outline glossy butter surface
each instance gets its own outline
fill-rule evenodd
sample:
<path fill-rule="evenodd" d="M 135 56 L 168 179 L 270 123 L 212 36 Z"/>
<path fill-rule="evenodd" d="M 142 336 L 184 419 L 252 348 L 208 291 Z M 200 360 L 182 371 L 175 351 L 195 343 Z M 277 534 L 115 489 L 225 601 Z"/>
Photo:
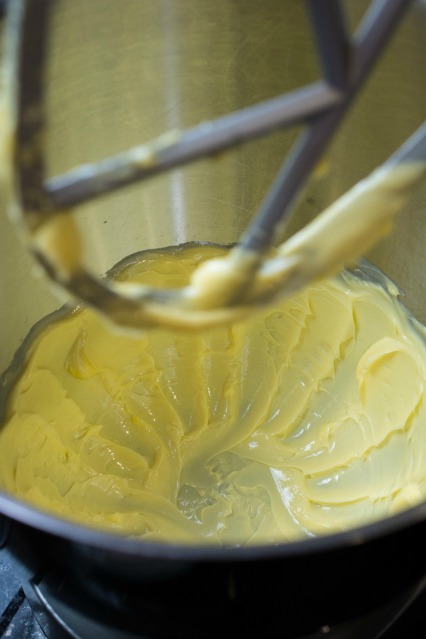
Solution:
<path fill-rule="evenodd" d="M 393 290 L 347 272 L 340 276 L 320 282 L 233 325 L 203 332 L 185 333 L 161 329 L 147 331 L 137 337 L 115 332 L 90 310 L 79 310 L 46 326 L 33 341 L 26 355 L 27 363 L 11 391 L 0 436 L 0 487 L 40 507 L 76 521 L 129 535 L 168 542 L 230 544 L 273 543 L 343 530 L 383 517 L 423 500 L 426 494 L 426 408 L 425 404 L 426 352 L 423 329 L 410 319 Z M 146 253 L 119 276 L 120 281 L 135 280 L 153 285 L 181 286 L 189 281 L 192 270 L 204 259 L 222 253 L 213 246 L 190 246 L 184 249 Z"/>

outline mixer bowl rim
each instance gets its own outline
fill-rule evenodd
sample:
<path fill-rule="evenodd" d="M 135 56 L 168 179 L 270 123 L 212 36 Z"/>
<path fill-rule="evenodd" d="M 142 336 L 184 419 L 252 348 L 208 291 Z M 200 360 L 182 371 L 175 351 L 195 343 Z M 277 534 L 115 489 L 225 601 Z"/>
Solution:
<path fill-rule="evenodd" d="M 304 539 L 273 544 L 258 544 L 239 547 L 231 546 L 219 546 L 215 544 L 186 544 L 159 542 L 127 537 L 111 532 L 85 526 L 38 509 L 0 490 L 0 515 L 40 532 L 59 538 L 67 542 L 84 545 L 99 550 L 147 559 L 154 559 L 200 561 L 238 561 L 262 559 L 285 558 L 298 556 L 321 555 L 331 551 L 349 549 L 382 539 L 403 532 L 411 527 L 426 521 L 426 501 L 391 516 L 340 532 L 330 533 Z"/>

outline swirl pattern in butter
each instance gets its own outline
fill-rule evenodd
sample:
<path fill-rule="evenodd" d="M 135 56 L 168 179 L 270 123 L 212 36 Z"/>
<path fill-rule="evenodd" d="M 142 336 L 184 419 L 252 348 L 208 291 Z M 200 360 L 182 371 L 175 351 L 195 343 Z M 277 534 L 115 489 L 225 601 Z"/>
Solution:
<path fill-rule="evenodd" d="M 0 435 L 0 486 L 5 490 L 42 509 L 84 524 L 130 536 L 169 543 L 235 545 L 284 542 L 344 530 L 388 516 L 423 500 L 426 494 L 426 409 L 425 405 L 426 351 L 423 328 L 411 318 L 390 289 L 346 271 L 337 277 L 315 284 L 286 300 L 260 310 L 248 320 L 209 331 L 186 333 L 155 328 L 136 336 L 113 332 L 93 311 L 79 309 L 49 324 L 33 339 L 22 371 L 10 392 Z M 117 275 L 121 281 L 139 281 L 153 285 L 182 286 L 200 261 L 222 253 L 218 247 L 194 245 L 178 249 L 148 252 Z"/>

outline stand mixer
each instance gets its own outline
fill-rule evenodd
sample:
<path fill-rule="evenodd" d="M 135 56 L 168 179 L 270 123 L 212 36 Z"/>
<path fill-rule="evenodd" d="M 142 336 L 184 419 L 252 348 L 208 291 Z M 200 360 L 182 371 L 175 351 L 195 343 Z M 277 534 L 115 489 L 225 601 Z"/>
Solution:
<path fill-rule="evenodd" d="M 124 603 L 129 606 L 134 603 L 132 609 L 140 623 L 141 619 L 150 627 L 149 611 L 137 596 L 141 589 L 160 593 L 158 598 L 158 615 L 154 614 L 155 622 L 160 624 L 159 630 L 153 622 L 153 636 L 171 636 L 161 625 L 173 625 L 173 630 L 178 634 L 180 627 L 178 621 L 183 621 L 186 626 L 187 610 L 182 608 L 182 604 L 176 601 L 177 582 L 179 592 L 191 593 L 200 625 L 195 622 L 191 636 L 201 637 L 200 626 L 205 629 L 207 619 L 219 625 L 221 617 L 216 614 L 221 597 L 225 601 L 224 608 L 235 613 L 235 626 L 239 631 L 242 619 L 245 621 L 248 636 L 322 636 L 327 633 L 330 637 L 359 636 L 359 632 L 352 622 L 351 629 L 334 627 L 340 621 L 352 621 L 369 606 L 382 602 L 389 597 L 390 601 L 397 591 L 423 578 L 424 563 L 422 555 L 424 530 L 417 524 L 424 518 L 424 504 L 408 512 L 407 517 L 380 523 L 378 527 L 364 527 L 348 533 L 345 537 L 310 540 L 300 547 L 293 544 L 258 550 L 254 549 L 230 556 L 222 552 L 204 552 L 204 550 L 168 546 L 165 549 L 155 549 L 142 543 L 140 544 L 131 539 L 99 537 L 91 532 L 80 528 L 69 528 L 53 518 L 44 517 L 1 495 L 2 512 L 25 524 L 24 541 L 25 557 L 29 549 L 33 550 L 37 561 L 37 579 L 43 579 L 34 589 L 37 600 L 44 599 L 51 608 L 56 609 L 56 596 L 66 596 L 66 588 L 64 588 L 64 573 L 62 562 L 68 562 L 68 567 L 75 568 L 78 578 L 71 584 L 79 596 L 75 607 L 77 609 L 94 599 L 96 604 L 102 599 L 103 606 L 100 608 L 103 622 L 107 612 L 116 612 L 109 602 L 114 598 L 119 606 L 122 601 L 119 597 L 124 592 Z M 92 150 L 81 163 L 76 152 L 70 161 L 76 166 L 81 165 L 77 172 L 88 170 L 87 162 L 95 168 L 103 164 L 102 156 L 115 157 L 113 147 L 126 148 L 130 138 L 130 143 L 140 138 L 134 134 L 133 125 L 139 120 L 126 119 L 126 109 L 135 102 L 130 102 L 135 92 L 130 93 L 123 99 L 123 112 L 117 109 L 117 115 L 108 103 L 108 109 L 102 109 L 102 102 L 94 100 L 87 87 L 91 81 L 97 86 L 98 72 L 102 72 L 102 65 L 110 64 L 112 75 L 121 69 L 107 49 L 114 46 L 118 49 L 117 40 L 110 44 L 111 33 L 104 28 L 107 21 L 103 12 L 111 11 L 108 19 L 112 25 L 111 32 L 114 33 L 114 27 L 117 25 L 117 32 L 131 22 L 135 22 L 135 31 L 139 30 L 143 20 L 137 21 L 134 15 L 138 13 L 139 7 L 145 7 L 151 18 L 159 7 L 167 7 L 168 15 L 162 15 L 162 28 L 170 36 L 182 21 L 175 21 L 176 17 L 181 18 L 181 7 L 193 6 L 193 2 L 172 3 L 160 0 L 157 3 L 137 1 L 127 3 L 131 17 L 120 22 L 120 12 L 124 14 L 121 3 L 102 1 L 88 3 L 77 0 L 56 3 L 40 2 L 33 4 L 34 14 L 28 15 L 28 27 L 35 38 L 41 31 L 34 27 L 47 15 L 37 14 L 36 8 L 41 11 L 51 9 L 55 29 L 59 32 L 55 40 L 60 56 L 63 47 L 64 53 L 72 49 L 72 56 L 77 58 L 75 65 L 65 65 L 66 70 L 79 81 L 65 83 L 64 90 L 57 93 L 54 117 L 63 134 L 61 137 L 52 136 L 52 144 L 57 150 L 65 141 L 81 145 L 84 152 Z M 160 197 L 154 201 L 159 207 L 151 207 L 154 215 L 136 216 L 136 220 L 129 220 L 125 210 L 143 209 L 144 200 L 135 198 L 136 207 L 128 206 L 127 189 L 117 190 L 117 198 L 111 200 L 113 209 L 111 215 L 101 209 L 108 199 L 100 194 L 99 197 L 87 200 L 89 206 L 94 201 L 100 214 L 92 228 L 87 214 L 87 225 L 83 236 L 92 251 L 91 273 L 106 272 L 111 264 L 116 263 L 121 257 L 118 242 L 123 241 L 123 256 L 141 249 L 187 242 L 204 238 L 233 246 L 248 217 L 257 209 L 256 202 L 258 194 L 255 193 L 257 186 L 250 183 L 254 182 L 247 163 L 243 164 L 248 175 L 244 181 L 239 170 L 243 163 L 238 155 L 233 167 L 236 178 L 235 192 L 229 188 L 227 193 L 219 181 L 215 181 L 208 199 L 200 197 L 197 200 L 188 196 L 186 200 L 179 189 L 178 179 L 171 182 L 168 194 L 173 199 L 172 214 L 165 224 L 160 217 L 165 208 Z M 29 195 L 29 188 L 19 188 L 20 166 L 27 166 L 30 175 L 36 163 L 37 153 L 19 154 L 20 162 L 16 164 L 18 201 L 12 211 L 14 220 L 22 227 L 24 242 L 40 261 L 43 276 L 46 273 L 57 283 L 60 291 L 62 288 L 80 299 L 83 298 L 96 307 L 98 301 L 96 291 L 100 289 L 101 301 L 105 298 L 104 288 L 107 287 L 107 302 L 110 300 L 111 305 L 104 305 L 112 320 L 138 328 L 159 322 L 159 316 L 149 316 L 148 312 L 158 300 L 167 322 L 170 312 L 182 302 L 182 299 L 159 297 L 156 291 L 140 302 L 142 310 L 139 308 L 139 300 L 131 296 L 130 304 L 121 294 L 127 292 L 113 288 L 112 293 L 109 292 L 109 286 L 114 284 L 90 274 L 84 276 L 88 288 L 71 289 L 67 269 L 61 268 L 72 260 L 72 251 L 69 258 L 66 257 L 74 233 L 74 214 L 62 211 L 69 211 L 75 204 L 55 204 L 51 193 L 53 186 L 60 183 L 61 175 L 73 174 L 72 167 L 66 166 L 66 162 L 52 162 L 49 168 L 48 162 L 43 166 L 44 153 L 39 154 L 41 177 L 34 182 L 33 199 L 28 199 L 28 205 L 23 207 L 23 197 Z M 416 19 L 417 14 L 413 3 L 404 3 L 403 11 L 407 8 L 406 17 L 412 29 L 407 37 L 401 12 L 394 26 L 398 26 L 395 35 L 404 34 L 397 47 L 397 56 L 402 65 L 411 59 L 411 64 L 404 64 L 407 72 L 404 76 L 392 67 L 391 72 L 385 67 L 385 76 L 388 83 L 396 76 L 399 79 L 398 92 L 394 92 L 395 102 L 391 101 L 387 92 L 376 91 L 376 101 L 372 110 L 371 102 L 367 102 L 370 127 L 359 127 L 360 121 L 355 123 L 356 136 L 348 136 L 344 141 L 351 151 L 348 158 L 339 147 L 337 153 L 332 154 L 332 172 L 336 176 L 324 197 L 308 198 L 303 204 L 310 206 L 310 212 L 317 214 L 340 194 L 337 181 L 344 185 L 345 190 L 351 181 L 367 174 L 372 169 L 369 163 L 376 166 L 397 148 L 401 139 L 416 130 L 423 117 L 421 105 L 424 104 L 421 91 L 416 91 L 418 99 L 415 103 L 412 92 L 406 90 L 409 79 L 414 79 L 415 58 L 411 56 L 417 49 L 414 45 L 416 43 L 422 52 L 419 31 L 413 28 L 424 23 Z M 5 227 L 0 235 L 4 265 L 1 289 L 3 300 L 13 300 L 13 303 L 3 305 L 3 316 L 1 318 L 4 340 L 0 355 L 6 360 L 24 338 L 28 330 L 38 318 L 43 317 L 51 308 L 56 308 L 57 298 L 43 306 L 45 286 L 44 276 L 41 282 L 29 277 L 22 264 L 27 257 L 26 251 L 22 256 L 12 243 L 16 235 L 16 226 L 12 227 L 11 236 L 7 232 L 6 220 L 3 221 Z M 422 303 L 426 298 L 423 292 L 423 278 L 420 276 L 426 253 L 422 248 L 424 244 L 424 207 L 421 199 L 417 210 L 414 206 L 403 212 L 408 215 L 394 219 L 397 232 L 387 238 L 377 263 L 408 292 L 407 299 L 419 317 L 425 318 Z M 82 120 L 85 112 L 91 133 L 99 126 L 101 138 L 91 135 L 85 148 L 82 134 L 76 139 L 76 130 L 69 134 L 71 119 L 65 111 L 71 95 L 76 96 L 72 108 L 78 100 L 82 100 L 82 109 L 76 112 Z M 235 51 L 237 44 L 244 54 L 236 56 L 235 69 L 227 67 L 238 97 L 242 85 L 247 82 L 247 75 L 241 79 L 241 85 L 237 81 L 240 73 L 244 73 L 242 57 L 248 53 L 241 42 L 247 23 L 244 21 L 239 37 L 224 39 Z M 159 65 L 173 60 L 174 42 L 168 42 L 166 37 L 161 40 L 171 53 L 165 60 L 156 57 L 151 76 L 158 75 L 165 92 L 169 87 L 171 93 L 182 85 L 182 76 L 172 66 L 168 79 L 177 78 L 177 87 L 165 82 Z M 417 165 L 422 156 L 422 130 L 395 156 L 390 165 L 401 165 L 402 158 L 413 160 L 413 164 Z M 286 594 L 293 597 L 299 593 L 300 610 L 291 598 L 285 609 L 286 629 L 283 630 L 283 591 L 271 588 L 271 574 L 286 576 Z M 52 245 L 49 243 L 54 218 L 58 220 L 58 227 L 65 226 L 64 241 L 56 259 L 52 259 Z M 182 123 L 172 110 L 170 118 L 159 118 L 160 130 L 187 130 L 185 117 Z M 232 17 L 242 12 L 239 2 L 218 1 L 210 11 L 233 23 L 225 9 L 232 4 L 236 12 Z M 102 41 L 103 37 L 108 44 L 100 56 L 98 48 L 89 48 L 93 58 L 82 59 L 78 54 L 83 49 L 82 41 Z M 262 12 L 262 18 L 256 24 L 257 32 L 262 32 L 264 6 L 275 7 L 275 16 L 277 15 L 277 7 L 282 6 L 282 2 L 245 3 L 247 11 L 257 5 L 253 13 Z M 139 98 L 139 93 L 150 92 L 150 75 L 136 74 L 133 68 L 128 67 L 130 81 L 140 78 L 139 87 L 134 87 Z M 116 131 L 110 131 L 105 122 L 111 113 L 119 120 L 119 130 L 127 130 L 128 135 L 117 140 Z M 97 243 L 99 229 L 110 235 L 110 255 L 106 258 Z M 158 133 L 154 116 L 148 118 L 148 125 L 140 127 L 141 136 L 150 138 Z M 280 243 L 282 234 L 290 230 L 297 215 L 291 218 L 288 214 L 286 221 L 289 226 L 278 224 L 274 243 Z M 293 71 L 298 71 L 298 64 L 286 69 L 285 64 L 280 65 L 285 72 L 279 75 L 280 82 L 292 84 Z M 143 581 L 131 603 L 127 597 L 130 589 L 123 577 L 128 577 L 132 586 L 139 577 Z M 223 156 L 208 160 L 215 175 L 223 172 Z M 144 13 L 146 29 L 144 32 L 145 54 L 151 43 L 149 32 L 154 29 Z M 158 146 L 167 150 L 173 142 L 177 142 L 175 132 L 162 138 Z M 190 174 L 190 180 L 194 182 L 196 177 L 201 185 L 203 180 L 208 181 L 204 163 L 198 174 Z M 58 581 L 48 582 L 49 568 L 43 562 L 50 561 L 59 576 Z M 34 75 L 34 65 L 40 63 L 32 56 L 28 72 L 31 77 L 27 86 L 37 79 Z M 260 255 L 271 264 L 271 260 L 276 259 L 279 249 L 265 252 Z M 190 324 L 195 308 L 183 308 L 181 315 Z M 204 34 L 199 37 L 206 54 L 210 51 L 213 65 L 212 49 Z M 285 6 L 301 13 L 302 2 L 289 0 Z M 253 81 L 250 86 L 263 80 L 257 66 L 252 68 Z M 181 216 L 193 209 L 198 214 L 195 220 L 185 220 L 184 226 Z M 213 307 L 201 309 L 203 318 L 195 317 L 195 324 L 208 316 L 212 317 Z M 230 303 L 228 299 L 224 305 L 234 314 L 242 305 Z M 118 90 L 114 85 L 109 92 L 105 90 L 104 96 L 114 102 L 114 95 Z M 236 106 L 225 101 L 211 111 L 226 112 L 225 106 Z M 127 52 L 137 58 L 138 49 L 130 41 Z M 68 26 L 75 34 L 82 35 L 75 38 L 63 38 Z M 56 9 L 66 5 L 66 10 L 60 17 L 64 26 L 62 30 Z M 195 74 L 198 62 L 203 70 L 205 68 L 202 61 L 195 58 L 191 70 Z M 392 557 L 399 570 L 389 570 L 389 558 Z M 407 102 L 414 104 L 406 119 L 404 109 Z M 19 535 L 16 534 L 16 522 L 9 538 L 15 542 Z M 345 159 L 352 179 L 344 179 Z M 39 111 L 33 111 L 29 120 L 36 124 Z M 256 176 L 264 169 L 260 160 L 256 166 Z M 141 191 L 149 191 L 150 186 L 147 181 L 141 185 Z M 222 631 L 215 627 L 207 628 L 211 635 Z M 204 12 L 209 12 L 209 3 L 200 3 Z M 358 139 L 364 153 L 356 155 Z M 215 208 L 224 210 L 224 215 L 214 216 Z M 269 269 L 259 264 L 259 272 L 263 274 Z M 376 106 L 382 106 L 381 115 L 376 117 Z M 8 151 L 15 149 L 15 143 L 12 137 Z M 96 144 L 108 137 L 111 144 Z M 152 607 L 155 614 L 157 602 L 154 594 Z M 177 621 L 173 611 L 177 608 L 181 616 Z M 56 67 L 53 72 L 66 78 L 61 67 L 59 74 Z M 374 153 L 375 144 L 381 145 L 380 153 Z M 283 24 L 274 18 L 278 32 Z M 355 14 L 364 3 L 355 3 Z M 188 101 L 197 105 L 192 92 Z M 15 117 L 17 111 L 8 111 L 8 117 Z M 153 589 L 149 575 L 154 575 L 155 585 Z M 210 29 L 215 31 L 216 21 L 211 21 Z M 274 171 L 267 169 L 267 182 Z M 192 36 L 196 35 L 196 29 L 189 25 Z M 252 301 L 247 309 L 241 312 L 252 312 Z M 171 576 L 170 582 L 166 579 L 172 573 L 179 576 L 175 579 Z M 18 149 L 22 150 L 25 140 L 21 139 Z M 213 100 L 210 94 L 207 99 L 209 108 Z M 8 133 L 14 134 L 14 120 Z M 117 206 L 119 198 L 123 198 L 125 204 Z M 377 630 L 371 631 L 371 637 L 377 637 Z M 222 316 L 219 319 L 228 321 L 230 316 Z M 312 165 L 318 166 L 318 159 L 312 160 Z M 211 606 L 207 615 L 203 606 Z M 262 57 L 259 48 L 256 49 L 257 57 Z M 321 181 L 321 164 L 317 170 Z M 302 57 L 303 49 L 297 49 L 299 56 Z M 86 637 L 83 630 L 76 636 Z M 385 5 L 373 3 L 376 9 Z M 292 239 L 293 247 L 300 240 Z M 271 625 L 266 630 L 264 625 L 266 621 Z M 88 637 L 94 637 L 89 627 Z M 34 150 L 32 134 L 29 139 Z M 113 212 L 116 216 L 116 227 L 113 220 Z M 250 251 L 242 246 L 245 255 Z M 93 295 L 92 279 L 96 287 Z M 121 618 L 129 620 L 129 616 L 125 614 Z M 92 211 L 84 209 L 81 211 L 88 214 Z M 238 70 L 236 77 L 230 71 Z M 333 235 L 327 234 L 322 237 L 330 237 L 333 240 Z M 262 598 L 263 607 L 256 598 Z M 230 125 L 229 137 L 234 130 Z M 227 226 L 226 217 L 232 218 Z M 146 157 L 142 149 L 139 156 Z M 312 236 L 304 234 L 302 240 Z M 368 161 L 358 162 L 367 156 Z M 291 29 L 286 30 L 286 40 Z M 378 124 L 383 121 L 383 131 Z M 282 42 L 282 46 L 289 45 L 289 42 Z M 422 72 L 422 64 L 416 67 Z M 52 112 L 46 112 L 48 120 Z M 328 113 L 329 103 L 324 106 Z M 29 164 L 22 162 L 24 156 Z M 321 189 L 314 191 L 316 197 Z M 247 209 L 247 216 L 244 217 L 244 209 Z M 262 38 L 266 39 L 266 28 Z M 291 45 L 297 43 L 290 38 Z M 243 200 L 243 189 L 247 198 Z M 215 314 L 213 323 L 219 318 Z M 409 53 L 406 59 L 402 53 Z M 89 82 L 83 76 L 87 73 Z M 270 69 L 273 76 L 275 67 Z M 385 116 L 390 111 L 392 117 Z M 313 578 L 313 586 L 308 577 Z M 253 97 L 250 93 L 247 102 Z M 18 4 L 13 5 L 16 12 Z M 230 165 L 224 164 L 228 171 Z M 159 190 L 154 192 L 158 198 Z M 326 221 L 335 218 L 326 217 Z M 169 224 L 169 230 L 163 230 Z M 43 533 L 48 532 L 44 540 Z M 401 580 L 401 571 L 405 574 Z M 253 193 L 254 198 L 247 197 Z M 362 112 L 365 120 L 365 110 Z M 372 182 L 377 185 L 377 179 Z M 188 637 L 188 632 L 182 636 Z M 88 15 L 92 11 L 92 18 Z"/>

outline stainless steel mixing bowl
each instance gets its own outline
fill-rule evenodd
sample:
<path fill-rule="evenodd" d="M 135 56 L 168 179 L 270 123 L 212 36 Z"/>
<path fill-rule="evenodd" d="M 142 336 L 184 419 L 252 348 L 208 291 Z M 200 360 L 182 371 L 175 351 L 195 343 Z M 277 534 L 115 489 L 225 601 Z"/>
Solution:
<path fill-rule="evenodd" d="M 46 96 L 48 113 L 47 144 L 47 170 L 51 176 L 84 162 L 97 160 L 173 129 L 187 127 L 295 88 L 319 77 L 305 6 L 300 0 L 155 0 L 57 0 L 50 39 Z M 228 244 L 236 241 L 253 215 L 297 133 L 288 130 L 245 145 L 225 155 L 201 161 L 79 207 L 76 214 L 84 236 L 87 262 L 100 275 L 127 255 L 140 250 L 198 240 Z M 334 597 L 349 574 L 342 572 L 342 555 L 353 569 L 352 584 L 357 584 L 364 570 L 374 568 L 373 583 L 363 585 L 372 596 L 390 580 L 374 581 L 386 564 L 386 558 L 398 546 L 406 580 L 418 578 L 426 569 L 424 554 L 417 543 L 426 518 L 426 504 L 395 518 L 342 535 L 274 548 L 227 553 L 219 550 L 164 548 L 109 537 L 55 520 L 1 495 L 0 510 L 12 520 L 24 522 L 25 533 L 39 549 L 58 542 L 58 557 L 65 557 L 63 543 L 69 543 L 81 562 L 90 561 L 97 569 L 133 579 L 146 578 L 145 561 L 154 560 L 156 577 L 207 569 L 223 570 L 245 592 L 255 573 L 266 579 L 272 569 L 310 577 L 326 612 L 318 571 L 329 570 L 330 583 L 334 580 Z M 401 25 L 304 192 L 288 230 L 290 235 L 391 154 L 421 123 L 426 112 L 425 68 L 426 54 L 426 4 L 417 1 Z M 5 369 L 32 324 L 62 303 L 33 263 L 8 216 L 6 192 L 3 188 L 0 216 L 0 370 Z M 426 185 L 399 217 L 394 231 L 367 257 L 395 281 L 405 293 L 404 302 L 420 321 L 426 322 Z M 347 2 L 349 24 L 356 25 L 367 3 L 360 0 Z M 312 605 L 316 593 L 300 578 L 296 582 Z M 353 606 L 360 606 L 360 597 L 354 594 Z M 49 532 L 48 542 L 39 531 Z M 259 586 L 252 590 L 260 597 Z"/>

